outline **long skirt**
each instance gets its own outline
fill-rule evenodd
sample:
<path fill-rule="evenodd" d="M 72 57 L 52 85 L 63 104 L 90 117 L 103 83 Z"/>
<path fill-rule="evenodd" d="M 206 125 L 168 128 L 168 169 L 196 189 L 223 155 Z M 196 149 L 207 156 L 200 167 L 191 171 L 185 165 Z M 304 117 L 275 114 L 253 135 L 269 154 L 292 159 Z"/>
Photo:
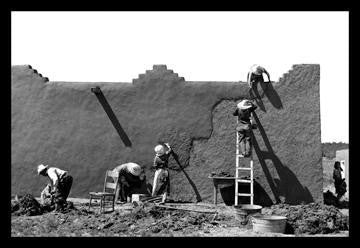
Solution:
<path fill-rule="evenodd" d="M 153 183 L 152 196 L 156 196 L 165 193 L 170 194 L 170 180 L 169 173 L 168 169 L 157 169 L 155 172 L 154 181 Z"/>

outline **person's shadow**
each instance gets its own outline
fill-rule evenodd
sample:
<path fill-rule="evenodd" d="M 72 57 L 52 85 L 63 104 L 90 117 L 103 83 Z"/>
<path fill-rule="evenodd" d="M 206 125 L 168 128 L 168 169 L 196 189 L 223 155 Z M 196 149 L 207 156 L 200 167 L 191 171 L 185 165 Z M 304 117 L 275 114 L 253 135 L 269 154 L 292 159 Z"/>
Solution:
<path fill-rule="evenodd" d="M 179 160 L 178 154 L 173 151 L 172 150 L 172 155 L 174 159 L 177 163 L 180 168 L 184 174 L 192 188 L 193 188 L 194 192 L 195 193 L 197 202 L 201 202 L 202 200 L 201 196 L 195 184 L 191 179 L 187 173 L 184 169 Z"/>
<path fill-rule="evenodd" d="M 266 112 L 266 109 L 262 99 L 265 96 L 269 99 L 270 103 L 277 109 L 282 109 L 283 107 L 281 100 L 278 94 L 274 88 L 272 82 L 266 82 L 265 83 L 263 79 L 256 81 L 253 85 L 253 87 L 249 89 L 250 100 L 254 100 L 259 108 L 264 112 Z M 259 84 L 262 90 L 262 93 L 259 92 L 258 88 Z"/>
<path fill-rule="evenodd" d="M 313 198 L 311 194 L 307 188 L 302 186 L 294 173 L 287 167 L 283 165 L 281 161 L 278 157 L 273 150 L 268 138 L 262 125 L 258 117 L 254 111 L 253 116 L 256 122 L 259 131 L 266 147 L 266 151 L 261 150 L 259 145 L 253 132 L 251 132 L 251 139 L 253 143 L 253 146 L 265 175 L 268 182 L 271 190 L 277 203 L 286 202 L 284 203 L 293 204 L 308 203 L 313 202 Z M 273 178 L 268 168 L 267 161 L 271 161 L 277 172 L 279 179 L 273 179 Z"/>

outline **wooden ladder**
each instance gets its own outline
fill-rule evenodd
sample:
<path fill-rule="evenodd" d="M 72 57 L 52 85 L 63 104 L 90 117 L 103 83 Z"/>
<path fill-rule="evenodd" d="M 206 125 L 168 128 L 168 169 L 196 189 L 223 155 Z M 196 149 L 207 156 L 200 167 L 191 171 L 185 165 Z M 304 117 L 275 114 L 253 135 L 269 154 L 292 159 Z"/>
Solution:
<path fill-rule="evenodd" d="M 253 205 L 254 194 L 253 189 L 253 180 L 254 176 L 253 171 L 253 150 L 251 146 L 250 150 L 251 148 L 250 163 L 249 161 L 250 166 L 248 167 L 240 167 L 240 159 L 242 158 L 247 159 L 249 158 L 245 158 L 240 154 L 239 143 L 239 135 L 237 130 L 236 132 L 236 162 L 235 183 L 235 206 L 238 206 L 238 200 L 239 196 L 244 197 L 250 197 L 250 204 Z M 239 193 L 239 183 L 249 183 L 250 185 L 250 193 Z M 250 180 L 242 179 L 239 176 L 239 171 L 241 170 L 250 172 Z M 239 118 L 237 118 L 237 125 L 239 122 Z M 252 147 L 252 143 L 251 141 L 251 145 Z"/>

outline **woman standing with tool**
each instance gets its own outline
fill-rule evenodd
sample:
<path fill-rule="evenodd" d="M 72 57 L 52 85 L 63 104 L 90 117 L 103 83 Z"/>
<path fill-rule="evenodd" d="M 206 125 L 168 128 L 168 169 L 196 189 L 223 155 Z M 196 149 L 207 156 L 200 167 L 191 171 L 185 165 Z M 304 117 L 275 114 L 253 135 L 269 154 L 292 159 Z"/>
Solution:
<path fill-rule="evenodd" d="M 155 148 L 155 154 L 153 166 L 156 170 L 155 172 L 152 192 L 152 196 L 156 196 L 162 194 L 163 194 L 163 197 L 162 202 L 166 202 L 165 201 L 167 197 L 170 193 L 170 180 L 168 166 L 168 161 L 170 156 L 172 152 L 172 150 L 169 144 L 168 143 L 164 143 L 162 144 L 158 144 Z"/>

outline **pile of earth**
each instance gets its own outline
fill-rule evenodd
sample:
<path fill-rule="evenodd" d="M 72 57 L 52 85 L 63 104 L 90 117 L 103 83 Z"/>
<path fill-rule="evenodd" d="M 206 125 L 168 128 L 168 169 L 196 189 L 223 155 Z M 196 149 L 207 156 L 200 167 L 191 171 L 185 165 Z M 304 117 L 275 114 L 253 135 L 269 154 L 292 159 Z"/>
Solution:
<path fill-rule="evenodd" d="M 77 206 L 77 210 L 64 214 L 55 211 L 29 219 L 25 216 L 17 216 L 12 219 L 12 233 L 16 236 L 134 236 L 138 237 L 151 236 L 196 236 L 203 232 L 210 232 L 211 228 L 226 226 L 235 218 L 227 214 L 205 213 L 174 209 L 169 209 L 150 203 L 145 203 L 136 207 L 128 208 L 118 211 L 109 212 L 105 214 L 99 212 L 99 209 L 88 210 L 88 206 L 81 204 Z"/>
<path fill-rule="evenodd" d="M 46 204 L 44 205 L 40 204 L 34 197 L 34 196 L 30 194 L 26 194 L 23 196 L 16 196 L 14 200 L 11 200 L 11 214 L 16 215 L 24 215 L 31 216 L 40 215 L 50 211 L 54 210 L 55 206 Z M 75 210 L 74 204 L 68 200 L 61 211 L 61 212 L 66 213 L 70 211 Z"/>
<path fill-rule="evenodd" d="M 147 236 L 160 235 L 171 236 L 178 232 L 182 235 L 191 235 L 198 231 L 203 231 L 213 226 L 216 226 L 227 221 L 227 216 L 220 216 L 213 213 L 201 213 L 183 210 L 165 209 L 157 206 L 151 203 L 145 203 L 132 209 L 128 212 L 122 212 L 116 211 L 106 215 L 95 212 L 91 213 L 84 210 L 80 212 L 71 212 L 68 226 L 63 228 L 77 233 L 81 227 L 81 232 L 86 232 L 93 236 L 103 235 L 108 236 Z"/>
<path fill-rule="evenodd" d="M 263 209 L 263 214 L 268 215 L 278 215 L 287 217 L 287 223 L 285 233 L 290 234 L 320 234 L 335 233 L 341 231 L 349 230 L 349 222 L 348 217 L 344 215 L 335 207 L 322 204 L 318 203 L 311 203 L 309 204 L 297 205 L 279 204 L 271 206 L 269 209 Z"/>
<path fill-rule="evenodd" d="M 110 223 L 107 223 L 106 227 L 108 231 L 117 232 L 127 232 L 131 229 L 133 233 L 141 233 L 141 235 L 162 234 L 167 234 L 175 231 L 181 231 L 190 234 L 194 231 L 202 229 L 207 225 L 217 225 L 219 220 L 224 217 L 218 217 L 215 222 L 213 213 L 200 213 L 183 210 L 170 210 L 158 207 L 155 205 L 150 206 L 148 205 L 142 205 L 144 206 L 135 207 L 129 214 L 121 216 Z"/>

